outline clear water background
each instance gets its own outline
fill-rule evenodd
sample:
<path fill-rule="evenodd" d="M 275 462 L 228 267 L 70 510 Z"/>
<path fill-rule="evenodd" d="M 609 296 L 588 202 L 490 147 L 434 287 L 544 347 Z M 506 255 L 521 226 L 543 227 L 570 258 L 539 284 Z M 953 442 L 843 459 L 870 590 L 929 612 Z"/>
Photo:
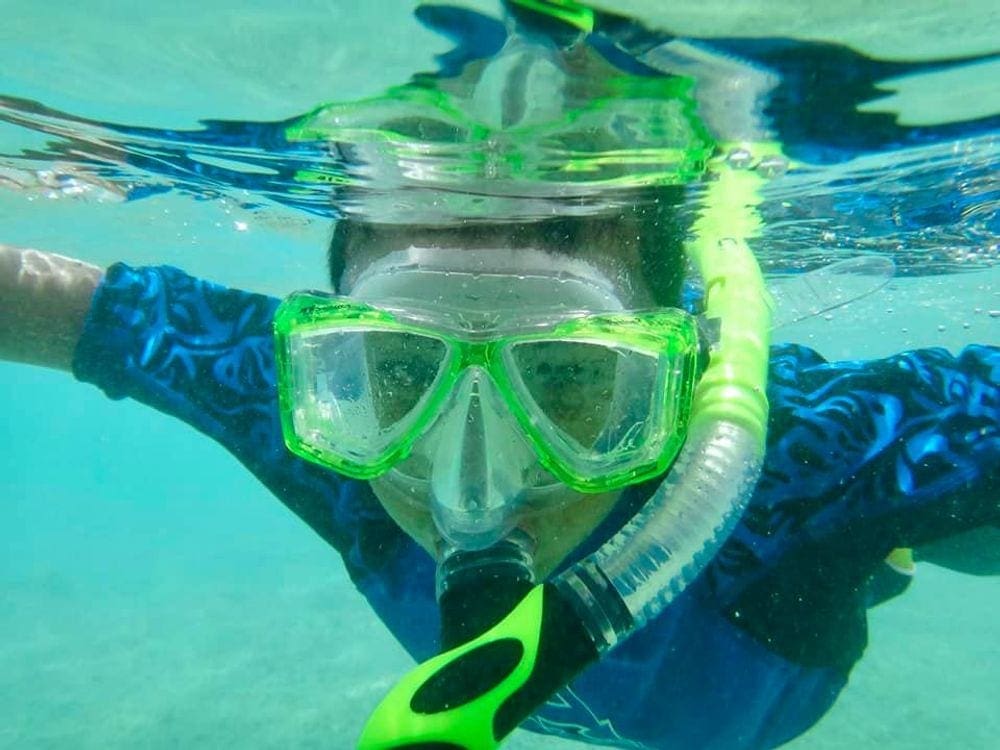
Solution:
<path fill-rule="evenodd" d="M 349 584 L 336 555 L 268 494 L 223 449 L 169 418 L 128 402 L 113 403 L 63 374 L 5 364 L 0 367 L 0 712 L 0 747 L 350 747 L 371 707 L 411 663 Z M 149 7 L 121 2 L 35 3 L 0 1 L 0 94 L 30 98 L 77 115 L 147 126 L 191 128 L 202 118 L 269 120 L 298 114 L 323 101 L 373 94 L 432 65 L 448 44 L 410 20 L 411 2 L 275 2 L 163 3 Z M 780 337 L 814 345 L 830 358 L 878 356 L 916 346 L 1000 343 L 1000 267 L 997 263 L 996 138 L 981 137 L 925 151 L 882 155 L 775 185 L 768 209 L 777 221 L 768 239 L 783 252 L 833 259 L 858 248 L 893 249 L 948 264 L 948 274 L 898 277 L 886 290 L 850 307 L 785 329 Z M 998 747 L 1000 678 L 1000 581 L 961 576 L 924 565 L 908 594 L 870 613 L 870 647 L 838 704 L 816 729 L 789 745 L 795 749 Z M 172 263 L 221 282 L 278 294 L 323 282 L 322 256 L 329 222 L 275 206 L 249 212 L 236 194 L 204 202 L 174 193 L 130 203 L 76 197 L 40 186 L 27 190 L 0 189 L 0 241 L 46 248 L 95 262 Z M 874 16 L 865 3 L 702 2 L 687 11 L 631 0 L 621 6 L 682 33 L 799 35 L 849 42 L 869 55 L 910 58 L 986 52 L 999 36 L 995 2 L 969 2 L 957 10 L 928 2 L 898 3 Z M 917 124 L 998 111 L 996 65 L 894 82 L 879 107 Z M 904 213 L 950 202 L 960 186 L 969 200 L 958 223 L 895 234 L 873 228 L 883 216 L 843 217 L 829 207 L 847 191 L 897 191 L 897 208 Z M 2 153 L 39 144 L 38 134 L 0 125 Z M 518 732 L 511 748 L 569 748 L 575 744 Z"/>

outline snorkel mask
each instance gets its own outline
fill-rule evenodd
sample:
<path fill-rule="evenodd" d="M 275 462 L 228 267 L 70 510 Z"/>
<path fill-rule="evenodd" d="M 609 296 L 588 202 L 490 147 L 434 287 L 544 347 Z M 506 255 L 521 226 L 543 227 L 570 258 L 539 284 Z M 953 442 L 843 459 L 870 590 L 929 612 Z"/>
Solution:
<path fill-rule="evenodd" d="M 625 312 L 609 287 L 585 273 L 583 263 L 569 264 L 582 275 L 554 271 L 548 254 L 521 252 L 505 258 L 512 268 L 505 274 L 500 251 L 421 251 L 413 247 L 374 264 L 352 287 L 350 297 L 297 293 L 284 302 L 276 317 L 283 426 L 291 450 L 355 479 L 387 477 L 420 504 L 429 504 L 445 543 L 458 550 L 483 550 L 509 535 L 520 515 L 565 501 L 567 486 L 579 493 L 609 492 L 662 474 L 677 453 L 685 435 L 698 363 L 698 333 L 694 317 L 679 309 Z M 428 309 L 428 291 L 440 302 Z"/>
<path fill-rule="evenodd" d="M 397 684 L 372 715 L 359 742 L 362 748 L 491 748 L 585 666 L 662 611 L 703 569 L 739 518 L 760 473 L 767 417 L 766 382 L 769 318 L 762 278 L 746 240 L 757 232 L 758 174 L 713 161 L 702 211 L 686 250 L 705 290 L 705 315 L 718 329 L 705 369 L 698 377 L 699 334 L 689 315 L 661 310 L 645 314 L 619 309 L 566 309 L 566 315 L 493 321 L 484 309 L 451 309 L 445 296 L 429 310 L 406 303 L 404 270 L 421 273 L 431 258 L 394 257 L 395 271 L 359 280 L 348 299 L 311 294 L 291 297 L 277 316 L 282 415 L 287 445 L 300 455 L 361 479 L 395 471 L 434 490 L 435 470 L 443 472 L 433 514 L 450 546 L 438 570 L 447 651 L 421 665 Z M 550 92 L 516 118 L 489 116 L 485 104 L 503 99 L 505 89 L 462 98 L 462 78 L 422 79 L 379 100 L 322 108 L 290 130 L 289 137 L 330 139 L 347 166 L 332 177 L 344 213 L 374 221 L 474 221 L 499 216 L 520 221 L 617 211 L 635 199 L 636 188 L 681 184 L 703 174 L 714 145 L 695 115 L 689 80 L 615 75 L 598 86 L 574 86 L 558 50 L 534 59 L 515 37 L 494 63 L 538 89 Z M 511 530 L 510 518 L 556 483 L 585 490 L 617 487 L 661 474 L 670 465 L 669 474 L 638 514 L 596 552 L 540 585 L 524 574 L 530 553 Z M 562 355 L 578 356 L 583 346 L 594 367 L 576 387 L 609 391 L 606 410 L 591 429 L 582 429 L 548 393 L 540 367 Z M 500 610 L 466 628 L 448 628 L 452 610 L 448 581 L 474 592 L 487 562 L 512 581 Z M 508 436 L 513 458 L 499 462 L 481 449 L 489 435 Z M 753 143 L 748 167 L 777 149 Z M 475 72 L 487 84 L 492 61 Z"/>

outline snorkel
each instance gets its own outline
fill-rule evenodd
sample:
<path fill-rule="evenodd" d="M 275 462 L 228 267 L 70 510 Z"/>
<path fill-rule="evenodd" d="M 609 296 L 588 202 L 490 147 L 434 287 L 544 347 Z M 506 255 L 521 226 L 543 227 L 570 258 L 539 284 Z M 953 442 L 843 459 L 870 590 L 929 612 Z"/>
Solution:
<path fill-rule="evenodd" d="M 686 251 L 704 283 L 706 316 L 719 322 L 719 338 L 696 390 L 688 438 L 669 474 L 636 516 L 597 551 L 548 582 L 534 586 L 508 616 L 481 635 L 419 665 L 392 689 L 368 720 L 358 745 L 366 750 L 431 747 L 483 750 L 497 747 L 500 740 L 583 668 L 656 616 L 692 582 L 724 542 L 742 514 L 758 478 L 763 457 L 768 411 L 766 389 L 770 315 L 762 274 L 747 241 L 758 232 L 761 176 L 751 169 L 737 169 L 723 156 L 711 162 L 704 204 Z M 771 144 L 740 146 L 756 160 L 779 151 Z"/>
<path fill-rule="evenodd" d="M 323 107 L 288 130 L 289 140 L 328 139 L 352 159 L 334 179 L 343 211 L 385 222 L 404 205 L 415 223 L 432 224 L 435 218 L 474 221 L 500 215 L 531 221 L 560 212 L 578 216 L 627 204 L 638 187 L 687 184 L 708 171 L 703 207 L 693 226 L 686 254 L 704 284 L 705 317 L 718 327 L 718 337 L 695 392 L 686 441 L 666 478 L 638 514 L 593 554 L 546 582 L 532 581 L 529 548 L 512 535 L 483 550 L 447 550 L 439 564 L 438 584 L 445 650 L 406 675 L 380 703 L 365 726 L 358 745 L 366 750 L 380 748 L 492 748 L 577 673 L 661 613 L 710 561 L 737 522 L 753 491 L 762 463 L 767 418 L 766 385 L 769 315 L 761 273 L 747 242 L 758 231 L 761 175 L 749 167 L 777 149 L 766 145 L 747 146 L 752 160 L 708 158 L 716 147 L 695 114 L 690 81 L 680 78 L 619 78 L 591 99 L 563 102 L 560 118 L 495 126 L 464 110 L 448 79 L 430 87 L 427 80 L 360 104 Z M 596 138 L 593 152 L 579 146 L 614 115 L 618 126 L 599 135 L 627 132 L 635 141 L 612 146 Z M 550 7 L 580 11 L 582 5 L 537 1 L 519 4 L 560 19 Z M 486 588 L 499 592 L 488 612 L 482 605 Z M 553 153 L 516 145 L 520 142 L 552 144 Z M 585 34 L 593 27 L 563 19 Z M 428 133 L 447 134 L 428 144 Z"/>

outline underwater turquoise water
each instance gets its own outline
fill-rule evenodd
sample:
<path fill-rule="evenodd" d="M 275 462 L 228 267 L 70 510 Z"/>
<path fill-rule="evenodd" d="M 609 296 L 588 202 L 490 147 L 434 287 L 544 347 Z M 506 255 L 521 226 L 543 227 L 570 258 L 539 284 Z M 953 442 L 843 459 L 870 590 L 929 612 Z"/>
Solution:
<path fill-rule="evenodd" d="M 354 590 L 335 555 L 217 445 L 171 419 L 132 403 L 111 401 L 63 374 L 2 363 L 0 370 L 0 718 L 0 748 L 348 747 L 382 694 L 411 663 Z M 295 116 L 324 101 L 370 95 L 428 68 L 448 44 L 410 21 L 411 2 L 301 2 L 284 9 L 271 2 L 223 2 L 208 10 L 188 0 L 149 7 L 116 2 L 34 4 L 3 2 L 5 22 L 0 32 L 0 95 L 29 99 L 77 116 L 150 127 L 194 128 L 201 118 L 264 121 Z M 773 186 L 766 209 L 772 219 L 765 260 L 823 262 L 862 252 L 894 253 L 902 268 L 937 263 L 937 275 L 903 274 L 880 293 L 834 313 L 790 326 L 779 337 L 811 344 L 831 358 L 879 356 L 910 347 L 1000 342 L 1000 255 L 997 237 L 999 147 L 995 132 L 805 172 Z M 252 208 L 238 188 L 220 190 L 213 198 L 175 191 L 128 203 L 97 185 L 78 194 L 38 177 L 44 162 L 2 157 L 43 148 L 49 137 L 3 120 L 0 130 L 0 215 L 0 241 L 42 247 L 95 262 L 170 263 L 224 283 L 278 294 L 323 283 L 322 257 L 330 220 L 265 200 Z M 1000 732 L 996 695 L 1000 695 L 1000 583 L 922 566 L 909 592 L 870 613 L 870 647 L 837 705 L 815 729 L 789 745 L 792 749 L 994 748 Z M 945 80 L 924 76 L 897 83 L 902 94 L 882 105 L 914 120 L 958 118 L 970 99 L 993 113 L 1000 107 L 983 83 L 998 71 L 979 67 Z M 864 25 L 830 18 L 814 3 L 833 36 L 856 34 L 855 45 L 880 44 L 929 52 L 937 7 L 916 2 L 906 24 L 872 18 Z M 982 52 L 997 14 L 989 3 L 972 4 L 954 16 L 946 54 Z M 731 35 L 759 21 L 763 2 L 718 7 L 720 34 Z M 882 206 L 864 211 L 866 195 L 890 196 L 899 215 L 929 218 L 887 226 Z M 509 748 L 567 748 L 584 746 L 517 732 Z M 792 30 L 810 27 L 806 5 L 797 17 L 774 5 L 775 18 Z M 684 22 L 711 24 L 707 5 Z M 858 208 L 849 218 L 836 211 L 846 202 Z M 957 217 L 945 210 L 962 200 Z"/>

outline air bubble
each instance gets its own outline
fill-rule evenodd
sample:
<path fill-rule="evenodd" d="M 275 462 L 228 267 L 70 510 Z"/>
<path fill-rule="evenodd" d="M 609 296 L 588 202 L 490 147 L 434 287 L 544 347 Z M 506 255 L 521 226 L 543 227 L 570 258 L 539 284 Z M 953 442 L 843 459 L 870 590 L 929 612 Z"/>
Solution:
<path fill-rule="evenodd" d="M 755 171 L 762 176 L 766 178 L 773 178 L 784 174 L 788 169 L 789 165 L 787 160 L 783 157 L 779 155 L 774 155 L 763 158 L 757 165 Z"/>
<path fill-rule="evenodd" d="M 727 164 L 734 169 L 747 169 L 752 165 L 753 156 L 749 150 L 742 148 L 738 148 L 729 152 L 725 159 Z"/>

